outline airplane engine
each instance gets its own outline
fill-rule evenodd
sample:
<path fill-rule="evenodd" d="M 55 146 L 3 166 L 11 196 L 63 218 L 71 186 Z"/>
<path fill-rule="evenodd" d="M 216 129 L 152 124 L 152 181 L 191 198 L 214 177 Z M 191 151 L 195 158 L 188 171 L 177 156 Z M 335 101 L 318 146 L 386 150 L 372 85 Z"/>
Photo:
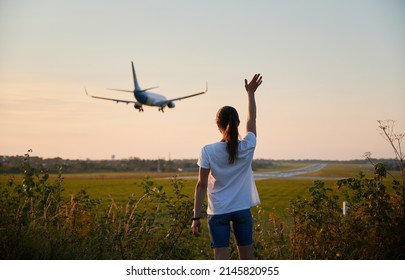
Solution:
<path fill-rule="evenodd" d="M 170 108 L 174 108 L 175 107 L 175 103 L 174 102 L 170 102 L 170 104 L 169 102 L 167 106 Z"/>
<path fill-rule="evenodd" d="M 134 104 L 134 108 L 139 110 L 140 112 L 143 111 L 142 104 L 136 103 Z"/>

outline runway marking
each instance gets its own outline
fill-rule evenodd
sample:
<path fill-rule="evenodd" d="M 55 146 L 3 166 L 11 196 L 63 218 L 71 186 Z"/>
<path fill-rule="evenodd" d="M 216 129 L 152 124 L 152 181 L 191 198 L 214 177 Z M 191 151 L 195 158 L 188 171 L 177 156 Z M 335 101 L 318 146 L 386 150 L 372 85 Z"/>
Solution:
<path fill-rule="evenodd" d="M 283 171 L 262 172 L 258 173 L 254 173 L 254 178 L 257 179 L 278 178 L 283 178 L 296 177 L 294 176 L 310 173 L 316 172 L 326 167 L 328 165 L 325 163 L 317 163 L 319 164 L 314 164 L 310 165 L 300 168 L 291 170 Z"/>

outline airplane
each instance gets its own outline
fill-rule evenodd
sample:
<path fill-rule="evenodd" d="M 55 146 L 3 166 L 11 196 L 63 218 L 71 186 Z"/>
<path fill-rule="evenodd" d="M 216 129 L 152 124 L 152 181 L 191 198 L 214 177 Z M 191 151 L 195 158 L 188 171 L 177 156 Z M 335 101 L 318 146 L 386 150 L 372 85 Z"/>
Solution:
<path fill-rule="evenodd" d="M 164 112 L 164 108 L 167 106 L 169 108 L 174 108 L 175 106 L 174 100 L 176 101 L 200 95 L 205 94 L 208 90 L 208 85 L 207 83 L 205 91 L 194 94 L 172 99 L 167 99 L 162 95 L 148 91 L 159 87 L 153 87 L 145 89 L 142 89 L 138 83 L 133 62 L 131 60 L 134 85 L 134 91 L 118 89 L 108 89 L 111 90 L 133 93 L 136 100 L 134 101 L 117 99 L 97 96 L 90 95 L 85 87 L 85 91 L 87 95 L 93 98 L 101 99 L 105 100 L 114 101 L 118 103 L 122 102 L 127 104 L 132 103 L 134 104 L 134 108 L 139 110 L 139 112 L 144 112 L 143 105 L 159 107 L 159 111 Z"/>

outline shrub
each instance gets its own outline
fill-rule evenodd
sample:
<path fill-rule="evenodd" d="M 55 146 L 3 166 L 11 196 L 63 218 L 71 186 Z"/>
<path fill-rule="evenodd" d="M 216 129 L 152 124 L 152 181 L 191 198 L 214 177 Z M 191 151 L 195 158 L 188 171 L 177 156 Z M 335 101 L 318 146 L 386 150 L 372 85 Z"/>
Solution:
<path fill-rule="evenodd" d="M 300 197 L 291 202 L 289 210 L 294 222 L 294 228 L 290 235 L 291 241 L 291 259 L 335 259 L 339 257 L 342 240 L 341 237 L 342 220 L 341 209 L 339 206 L 339 197 L 335 194 L 331 188 L 325 187 L 324 183 L 320 181 L 315 181 L 314 186 L 309 188 L 310 195 L 310 199 L 304 199 Z"/>
<path fill-rule="evenodd" d="M 402 195 L 399 182 L 393 179 L 391 186 L 387 187 L 384 182 L 386 171 L 383 164 L 376 164 L 373 179 L 368 179 L 361 173 L 358 178 L 348 178 L 337 182 L 338 189 L 334 190 L 325 187 L 323 182 L 318 181 L 309 189 L 311 197 L 307 199 L 299 198 L 291 202 L 290 213 L 294 219 L 294 227 L 290 237 L 292 259 L 403 259 L 405 255 L 405 237 L 404 216 L 402 204 Z M 350 204 L 350 211 L 348 216 L 343 216 L 340 197 Z"/>
<path fill-rule="evenodd" d="M 347 240 L 346 255 L 352 258 L 371 259 L 403 259 L 405 256 L 405 237 L 404 216 L 402 204 L 402 196 L 399 186 L 399 181 L 393 180 L 388 188 L 384 182 L 387 172 L 383 164 L 380 163 L 375 165 L 374 178 L 368 179 L 362 174 L 357 178 L 351 178 L 338 181 L 338 185 L 344 195 L 344 199 L 350 203 L 350 214 L 345 220 L 345 237 Z"/>

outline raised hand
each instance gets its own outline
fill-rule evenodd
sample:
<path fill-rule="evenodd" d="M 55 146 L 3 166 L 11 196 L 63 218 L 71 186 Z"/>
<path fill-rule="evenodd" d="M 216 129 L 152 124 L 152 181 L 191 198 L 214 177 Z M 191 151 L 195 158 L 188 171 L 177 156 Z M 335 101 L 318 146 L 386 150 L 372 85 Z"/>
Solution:
<path fill-rule="evenodd" d="M 248 93 L 255 93 L 255 92 L 260 85 L 261 85 L 262 81 L 262 76 L 259 74 L 255 74 L 250 82 L 248 83 L 247 79 L 243 80 L 245 81 L 245 88 Z"/>
<path fill-rule="evenodd" d="M 251 132 L 255 134 L 257 137 L 256 120 L 256 109 L 255 92 L 262 82 L 262 76 L 259 74 L 255 74 L 250 82 L 248 82 L 245 78 L 245 88 L 247 92 L 248 96 L 248 115 L 246 129 L 247 127 L 247 132 Z"/>

